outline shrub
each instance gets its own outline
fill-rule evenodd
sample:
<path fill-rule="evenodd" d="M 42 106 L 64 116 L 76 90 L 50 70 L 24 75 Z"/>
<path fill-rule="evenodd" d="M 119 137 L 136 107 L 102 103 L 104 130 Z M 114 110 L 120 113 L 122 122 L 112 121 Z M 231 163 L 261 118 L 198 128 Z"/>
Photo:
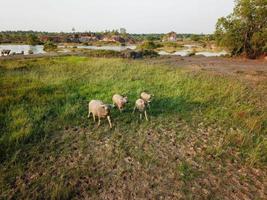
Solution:
<path fill-rule="evenodd" d="M 27 34 L 27 44 L 31 45 L 35 45 L 40 44 L 40 42 L 37 36 L 33 34 L 29 34 L 28 36 Z"/>
<path fill-rule="evenodd" d="M 49 41 L 45 43 L 44 46 L 44 51 L 55 51 L 57 49 L 57 45 L 50 41 Z"/>
<path fill-rule="evenodd" d="M 144 49 L 149 50 L 153 50 L 157 48 L 162 47 L 162 45 L 154 43 L 153 41 L 144 41 L 139 47 L 139 49 L 144 50 Z"/>
<path fill-rule="evenodd" d="M 165 42 L 163 45 L 166 47 L 173 47 L 174 48 L 181 47 L 183 46 L 179 45 L 175 42 Z"/>
<path fill-rule="evenodd" d="M 191 52 L 186 55 L 190 57 L 195 55 L 197 53 L 193 52 Z"/>
<path fill-rule="evenodd" d="M 150 58 L 159 56 L 159 55 L 156 51 L 152 50 L 148 50 L 147 49 L 139 51 L 141 53 L 142 57 L 149 57 Z"/>
<path fill-rule="evenodd" d="M 121 51 L 121 56 L 124 58 L 130 58 L 134 59 L 143 58 L 150 58 L 159 56 L 159 55 L 156 51 L 152 50 L 147 50 L 147 49 L 145 50 L 136 51 L 132 50 L 126 50 L 122 52 Z"/>
<path fill-rule="evenodd" d="M 142 58 L 142 54 L 139 52 L 133 51 L 135 50 L 128 49 L 121 52 L 121 57 L 126 58 L 132 58 L 133 59 Z"/>
<path fill-rule="evenodd" d="M 201 37 L 198 35 L 192 35 L 190 39 L 193 41 L 197 42 L 201 40 Z"/>

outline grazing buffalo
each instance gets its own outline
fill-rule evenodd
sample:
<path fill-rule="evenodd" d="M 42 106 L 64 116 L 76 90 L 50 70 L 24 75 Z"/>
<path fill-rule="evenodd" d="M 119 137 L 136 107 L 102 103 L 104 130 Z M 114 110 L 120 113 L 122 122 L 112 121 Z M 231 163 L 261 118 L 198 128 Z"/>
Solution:
<path fill-rule="evenodd" d="M 2 49 L 4 50 L 1 51 L 1 55 L 4 56 L 8 56 L 10 54 L 11 50 Z"/>

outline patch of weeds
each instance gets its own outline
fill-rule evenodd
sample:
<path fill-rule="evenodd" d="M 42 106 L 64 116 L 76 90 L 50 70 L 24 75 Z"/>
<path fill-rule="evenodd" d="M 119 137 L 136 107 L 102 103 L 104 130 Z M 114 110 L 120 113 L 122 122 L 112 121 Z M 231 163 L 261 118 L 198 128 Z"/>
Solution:
<path fill-rule="evenodd" d="M 263 163 L 261 164 L 267 166 L 267 140 L 266 138 L 261 140 L 263 141 L 261 142 L 256 146 L 252 149 L 251 150 L 249 154 L 249 158 L 247 158 L 247 160 L 251 166 L 252 166 L 258 163 Z"/>
<path fill-rule="evenodd" d="M 205 151 L 206 154 L 212 156 L 214 158 L 222 158 L 226 153 L 225 146 L 221 145 L 223 144 L 220 144 L 216 145 L 208 146 L 206 150 Z"/>
<path fill-rule="evenodd" d="M 200 172 L 187 162 L 186 161 L 182 161 L 177 167 L 178 172 L 181 178 L 184 182 L 190 181 L 196 178 L 200 175 Z"/>
<path fill-rule="evenodd" d="M 56 183 L 58 184 L 54 184 L 50 194 L 51 194 L 50 198 L 53 200 L 65 200 L 70 199 L 74 196 L 75 192 L 74 188 L 70 186 L 66 186 L 65 184 L 61 183 Z"/>

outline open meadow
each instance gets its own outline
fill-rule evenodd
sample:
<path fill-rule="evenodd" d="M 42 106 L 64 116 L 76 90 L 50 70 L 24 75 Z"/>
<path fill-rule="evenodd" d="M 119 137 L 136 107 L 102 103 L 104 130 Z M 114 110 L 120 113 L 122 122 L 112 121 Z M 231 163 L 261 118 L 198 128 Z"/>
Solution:
<path fill-rule="evenodd" d="M 213 70 L 204 70 L 183 66 L 175 66 L 162 61 L 158 58 L 135 60 L 116 58 L 91 58 L 79 56 L 64 56 L 60 57 L 0 60 L 0 199 L 267 199 L 267 103 L 266 99 L 267 89 L 267 79 L 247 80 L 244 74 L 229 75 L 225 73 L 218 73 Z M 116 93 L 128 95 L 129 101 L 123 114 L 116 109 L 111 110 L 111 117 L 114 127 L 110 130 L 107 120 L 103 120 L 99 129 L 92 119 L 88 119 L 88 102 L 92 99 L 100 99 L 107 103 L 112 103 L 112 95 Z M 132 114 L 135 101 L 144 90 L 155 94 L 151 107 L 148 111 L 149 121 L 140 120 L 138 113 Z"/>

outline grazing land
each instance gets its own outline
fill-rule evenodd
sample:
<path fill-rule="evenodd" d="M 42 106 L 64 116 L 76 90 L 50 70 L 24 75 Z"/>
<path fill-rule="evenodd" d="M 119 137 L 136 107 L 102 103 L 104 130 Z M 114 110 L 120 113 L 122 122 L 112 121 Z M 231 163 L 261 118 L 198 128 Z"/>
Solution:
<path fill-rule="evenodd" d="M 79 56 L 64 56 L 39 58 L 0 60 L 0 199 L 152 199 L 266 199 L 267 175 L 267 103 L 266 99 L 267 89 L 266 66 L 263 60 L 261 63 L 223 59 L 219 62 L 200 58 L 164 57 L 140 60 L 132 60 L 116 58 L 91 58 Z M 114 93 L 126 94 L 130 101 L 122 115 L 118 110 L 112 110 L 113 129 L 109 129 L 108 122 L 104 119 L 98 129 L 91 118 L 87 119 L 87 105 L 90 99 L 100 99 L 109 104 Z M 139 114 L 133 115 L 132 111 L 135 101 L 144 89 L 156 95 L 148 112 L 150 121 L 139 121 Z M 218 66 L 224 62 L 223 67 Z"/>

